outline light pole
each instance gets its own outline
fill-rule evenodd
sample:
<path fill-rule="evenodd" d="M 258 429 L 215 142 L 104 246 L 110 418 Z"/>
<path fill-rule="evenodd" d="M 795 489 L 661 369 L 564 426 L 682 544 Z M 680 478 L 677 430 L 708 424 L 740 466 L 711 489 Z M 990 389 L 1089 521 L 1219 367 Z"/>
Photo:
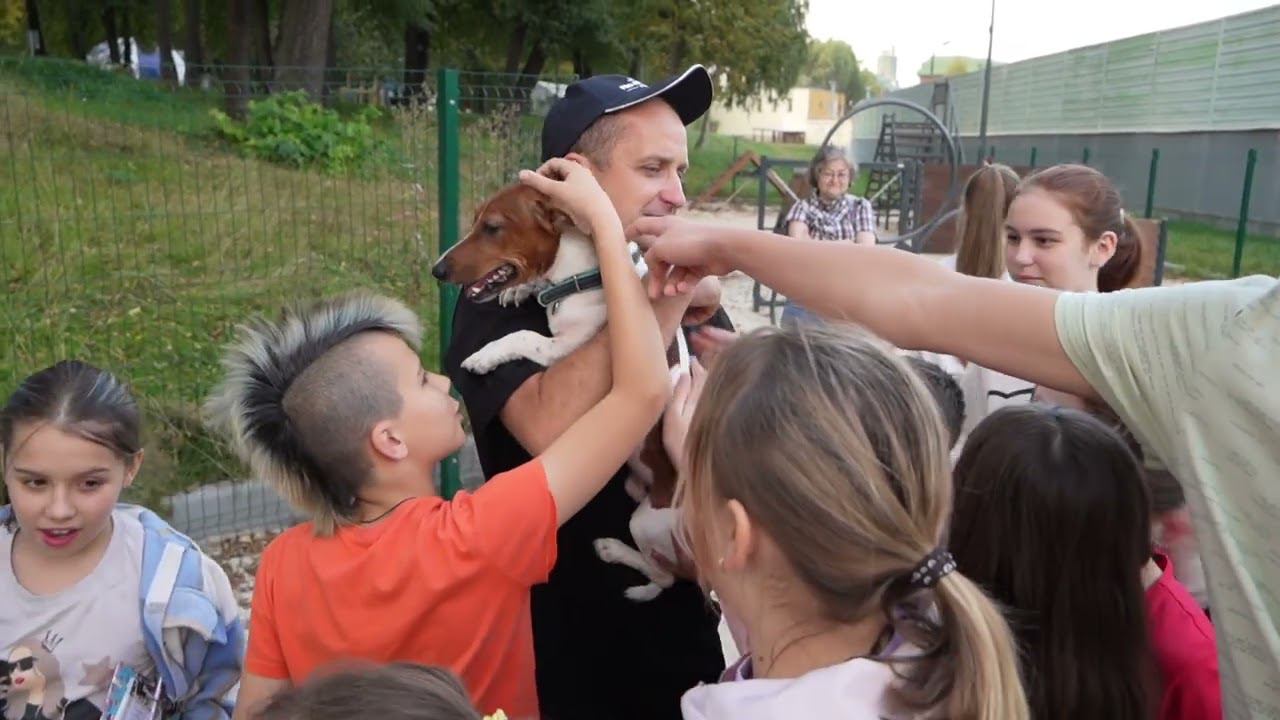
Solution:
<path fill-rule="evenodd" d="M 936 49 L 931 56 L 929 74 L 932 78 L 936 76 L 935 68 L 936 54 Z M 949 40 L 942 42 L 939 48 L 944 48 L 951 44 Z"/>
<path fill-rule="evenodd" d="M 989 40 L 988 53 L 984 70 L 984 80 L 980 121 L 980 144 L 978 156 L 978 161 L 982 162 L 986 156 L 988 109 L 988 105 L 991 76 L 992 49 L 993 41 L 995 0 L 992 1 L 989 31 Z"/>

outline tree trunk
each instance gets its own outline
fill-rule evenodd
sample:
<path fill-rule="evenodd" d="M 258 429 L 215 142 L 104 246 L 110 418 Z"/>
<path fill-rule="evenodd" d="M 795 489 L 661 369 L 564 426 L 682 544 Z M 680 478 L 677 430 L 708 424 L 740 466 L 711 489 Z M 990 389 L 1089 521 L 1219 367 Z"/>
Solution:
<path fill-rule="evenodd" d="M 173 59 L 172 24 L 172 5 L 171 0 L 156 0 L 158 48 L 162 80 L 176 81 L 176 69 Z"/>
<path fill-rule="evenodd" d="M 709 108 L 703 115 L 701 119 L 698 137 L 695 144 L 695 149 L 701 149 L 705 141 L 711 113 Z"/>
<path fill-rule="evenodd" d="M 107 35 L 107 42 L 111 63 L 117 66 L 121 65 L 122 57 L 119 34 L 116 21 L 116 10 L 113 3 L 109 3 L 105 5 L 102 14 L 102 22 Z"/>
<path fill-rule="evenodd" d="M 333 7 L 333 0 L 285 0 L 281 17 L 279 45 L 276 49 L 276 62 L 275 83 L 282 91 L 303 90 L 316 100 L 322 97 Z"/>
<path fill-rule="evenodd" d="M 407 23 L 405 31 L 405 47 L 404 66 L 405 70 L 403 80 L 407 97 L 417 97 L 422 95 L 425 86 L 426 74 L 429 63 L 429 54 L 430 32 L 425 26 L 412 23 Z"/>
<path fill-rule="evenodd" d="M 586 58 L 585 53 L 580 49 L 573 50 L 573 59 L 574 73 L 577 77 L 582 78 L 590 77 L 592 73 L 590 65 Z"/>
<path fill-rule="evenodd" d="M 274 63 L 270 29 L 268 0 L 249 0 L 248 6 L 249 16 L 249 24 L 247 30 L 251 39 L 252 53 L 246 64 L 258 66 L 259 75 L 261 80 L 270 80 Z"/>
<path fill-rule="evenodd" d="M 202 0 L 186 0 L 185 9 L 185 59 L 188 69 L 188 79 L 192 76 L 193 67 L 197 73 L 203 73 L 202 67 L 205 63 L 202 35 Z"/>
<path fill-rule="evenodd" d="M 524 53 L 524 48 L 528 27 L 527 23 L 521 19 L 513 30 L 508 42 L 505 66 L 505 72 L 508 74 L 514 74 L 518 71 L 520 59 Z"/>
<path fill-rule="evenodd" d="M 47 52 L 44 42 L 36 0 L 26 0 L 27 32 L 29 51 L 36 56 L 46 56 Z"/>
<path fill-rule="evenodd" d="M 639 78 L 643 70 L 643 53 L 640 47 L 635 47 L 632 50 L 628 71 L 628 75 L 633 78 Z"/>
<path fill-rule="evenodd" d="M 77 0 L 67 0 L 66 9 L 69 33 L 68 37 L 73 57 L 81 60 L 85 59 L 88 51 L 85 34 L 88 23 L 88 18 L 84 16 L 82 3 Z"/>
<path fill-rule="evenodd" d="M 528 57 L 523 67 L 520 71 L 522 85 L 532 85 L 541 73 L 546 63 L 547 58 L 541 38 L 535 41 Z"/>
<path fill-rule="evenodd" d="M 135 59 L 133 50 L 134 42 L 131 18 L 128 5 L 121 6 L 121 29 L 124 37 L 123 60 L 123 65 L 127 66 L 131 66 Z"/>
<path fill-rule="evenodd" d="M 229 50 L 228 65 L 225 75 L 225 108 L 228 115 L 238 119 L 243 119 L 246 113 L 251 79 L 250 74 L 251 35 L 250 10 L 251 0 L 228 0 L 228 30 Z"/>

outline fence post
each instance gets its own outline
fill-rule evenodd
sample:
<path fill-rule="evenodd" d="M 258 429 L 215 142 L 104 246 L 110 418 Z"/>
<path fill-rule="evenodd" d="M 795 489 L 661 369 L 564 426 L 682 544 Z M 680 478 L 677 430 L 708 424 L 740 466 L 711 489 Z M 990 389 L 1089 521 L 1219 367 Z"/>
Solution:
<path fill-rule="evenodd" d="M 1257 158 L 1257 149 L 1250 149 L 1248 153 L 1239 221 L 1237 227 L 1236 240 L 1232 270 L 1232 278 L 1239 277 L 1241 269 L 1243 250 L 1247 233 L 1249 205 L 1254 171 Z"/>
<path fill-rule="evenodd" d="M 1145 207 L 1144 217 L 1150 219 L 1153 214 L 1153 208 L 1155 188 L 1160 152 L 1158 148 L 1153 148 L 1151 157 Z"/>
<path fill-rule="evenodd" d="M 739 156 L 738 153 L 738 138 L 735 134 L 733 137 L 733 146 L 731 158 L 731 164 L 736 162 Z M 736 172 L 731 179 L 731 197 L 736 195 L 738 175 Z"/>
<path fill-rule="evenodd" d="M 1032 168 L 1036 167 L 1037 151 L 1037 147 L 1032 146 L 1030 155 L 1029 166 Z"/>
<path fill-rule="evenodd" d="M 994 145 L 990 145 L 988 153 L 988 159 L 994 162 L 996 155 L 996 148 Z"/>
<path fill-rule="evenodd" d="M 1087 146 L 1083 148 L 1082 155 L 1082 164 L 1087 166 L 1089 164 L 1090 154 L 1090 150 Z"/>
<path fill-rule="evenodd" d="M 438 232 L 439 244 L 438 251 L 442 253 L 455 244 L 459 238 L 460 170 L 460 118 L 459 109 L 460 93 L 459 72 L 455 69 L 441 68 L 437 70 L 438 174 Z M 442 283 L 439 287 L 439 352 L 442 363 L 452 335 L 452 322 L 459 291 L 455 285 Z M 461 487 L 458 454 L 454 453 L 440 462 L 441 496 L 450 499 Z"/>

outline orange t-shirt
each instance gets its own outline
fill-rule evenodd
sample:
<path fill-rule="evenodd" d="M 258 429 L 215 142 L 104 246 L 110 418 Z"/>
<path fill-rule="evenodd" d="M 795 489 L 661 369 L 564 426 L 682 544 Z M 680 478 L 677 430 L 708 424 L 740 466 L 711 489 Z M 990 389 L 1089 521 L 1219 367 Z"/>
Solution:
<path fill-rule="evenodd" d="M 405 661 L 444 666 L 459 674 L 479 709 L 488 714 L 502 708 L 511 719 L 538 716 L 529 590 L 533 584 L 545 582 L 556 560 L 556 510 L 541 462 L 535 459 L 509 472 L 500 474 L 472 494 L 459 493 L 450 503 L 436 496 L 408 500 L 383 521 L 372 526 L 343 526 L 331 537 L 316 537 L 309 522 L 290 529 L 271 542 L 262 555 L 252 606 L 246 671 L 255 675 L 299 683 L 326 664 L 347 658 L 383 662 Z"/>

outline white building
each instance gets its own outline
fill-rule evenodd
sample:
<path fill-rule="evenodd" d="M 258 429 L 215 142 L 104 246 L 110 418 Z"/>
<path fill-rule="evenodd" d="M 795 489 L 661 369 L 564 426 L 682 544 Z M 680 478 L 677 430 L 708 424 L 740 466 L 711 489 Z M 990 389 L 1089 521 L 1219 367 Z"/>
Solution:
<path fill-rule="evenodd" d="M 710 114 L 712 128 L 716 133 L 770 142 L 793 142 L 799 144 L 820 145 L 828 133 L 844 113 L 846 104 L 843 94 L 824 89 L 812 88 L 794 88 L 784 97 L 771 101 L 762 97 L 748 103 L 746 108 L 728 106 L 718 101 L 713 103 Z M 852 140 L 852 121 L 841 126 L 831 143 L 848 149 Z"/>

